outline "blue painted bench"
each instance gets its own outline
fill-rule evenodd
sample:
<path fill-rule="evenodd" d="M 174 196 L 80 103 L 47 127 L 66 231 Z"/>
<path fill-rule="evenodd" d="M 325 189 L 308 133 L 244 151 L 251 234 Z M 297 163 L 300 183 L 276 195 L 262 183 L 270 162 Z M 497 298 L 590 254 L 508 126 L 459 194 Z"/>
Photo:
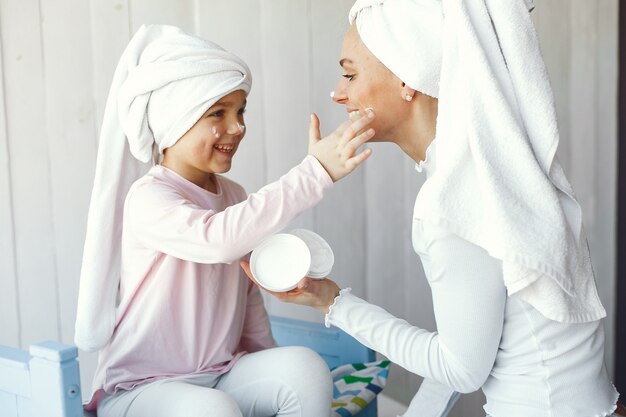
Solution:
<path fill-rule="evenodd" d="M 77 359 L 77 348 L 56 342 L 49 341 L 30 346 L 29 352 L 0 345 L 0 417 L 83 417 L 81 398 L 79 370 Z"/>
<path fill-rule="evenodd" d="M 0 417 L 88 417 L 94 415 L 83 411 L 82 406 L 77 348 L 52 341 L 31 345 L 28 352 L 18 349 L 0 345 Z M 279 346 L 298 345 L 307 346 L 319 353 L 331 367 L 349 363 L 370 362 L 375 360 L 375 353 L 339 329 L 334 328 L 328 329 L 321 324 L 280 317 L 271 317 L 272 332 Z M 377 403 L 373 402 L 357 416 L 360 417 L 377 417 Z"/>

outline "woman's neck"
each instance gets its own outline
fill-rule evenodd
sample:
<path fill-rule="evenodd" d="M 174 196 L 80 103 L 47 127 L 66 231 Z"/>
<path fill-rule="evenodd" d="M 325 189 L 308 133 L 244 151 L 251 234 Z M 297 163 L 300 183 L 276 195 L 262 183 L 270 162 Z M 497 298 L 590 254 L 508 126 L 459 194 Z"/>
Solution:
<path fill-rule="evenodd" d="M 416 94 L 416 101 L 413 105 L 408 119 L 408 123 L 404 123 L 400 126 L 394 137 L 397 138 L 395 142 L 403 151 L 417 163 L 421 162 L 425 159 L 426 151 L 428 147 L 434 139 L 436 135 L 436 123 L 438 111 L 438 100 L 434 98 L 421 94 Z"/>

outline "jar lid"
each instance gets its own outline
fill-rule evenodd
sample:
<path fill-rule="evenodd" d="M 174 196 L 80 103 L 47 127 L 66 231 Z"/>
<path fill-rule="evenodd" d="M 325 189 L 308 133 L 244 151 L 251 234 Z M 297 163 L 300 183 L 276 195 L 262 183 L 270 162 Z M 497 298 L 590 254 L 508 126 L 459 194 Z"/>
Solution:
<path fill-rule="evenodd" d="M 311 264 L 311 254 L 307 245 L 303 240 L 293 234 L 278 233 L 262 241 L 252 252 L 250 262 L 251 271 L 258 283 L 268 290 L 279 292 L 288 291 L 296 287 L 297 283 L 306 276 Z"/>
<path fill-rule="evenodd" d="M 305 242 L 311 254 L 311 264 L 307 276 L 320 279 L 326 277 L 331 271 L 334 264 L 334 254 L 329 244 L 319 235 L 307 229 L 294 229 L 288 232 L 290 234 L 298 237 Z"/>

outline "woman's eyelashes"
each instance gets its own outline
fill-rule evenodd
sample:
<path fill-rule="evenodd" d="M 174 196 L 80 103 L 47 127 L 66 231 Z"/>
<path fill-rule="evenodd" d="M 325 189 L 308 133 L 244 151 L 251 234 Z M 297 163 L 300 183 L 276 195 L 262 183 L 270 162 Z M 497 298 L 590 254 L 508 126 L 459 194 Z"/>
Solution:
<path fill-rule="evenodd" d="M 344 74 L 341 76 L 345 78 L 349 80 L 347 81 L 352 81 L 355 76 L 355 74 Z"/>

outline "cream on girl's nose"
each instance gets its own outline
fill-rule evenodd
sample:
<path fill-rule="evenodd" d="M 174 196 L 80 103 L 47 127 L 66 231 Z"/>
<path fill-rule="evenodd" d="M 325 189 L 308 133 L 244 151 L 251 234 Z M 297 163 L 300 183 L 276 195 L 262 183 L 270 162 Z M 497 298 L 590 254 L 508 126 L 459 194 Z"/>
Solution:
<path fill-rule="evenodd" d="M 245 133 L 246 128 L 245 124 L 244 124 L 237 122 L 237 123 L 229 125 L 228 129 L 226 133 L 232 135 L 241 134 Z"/>

